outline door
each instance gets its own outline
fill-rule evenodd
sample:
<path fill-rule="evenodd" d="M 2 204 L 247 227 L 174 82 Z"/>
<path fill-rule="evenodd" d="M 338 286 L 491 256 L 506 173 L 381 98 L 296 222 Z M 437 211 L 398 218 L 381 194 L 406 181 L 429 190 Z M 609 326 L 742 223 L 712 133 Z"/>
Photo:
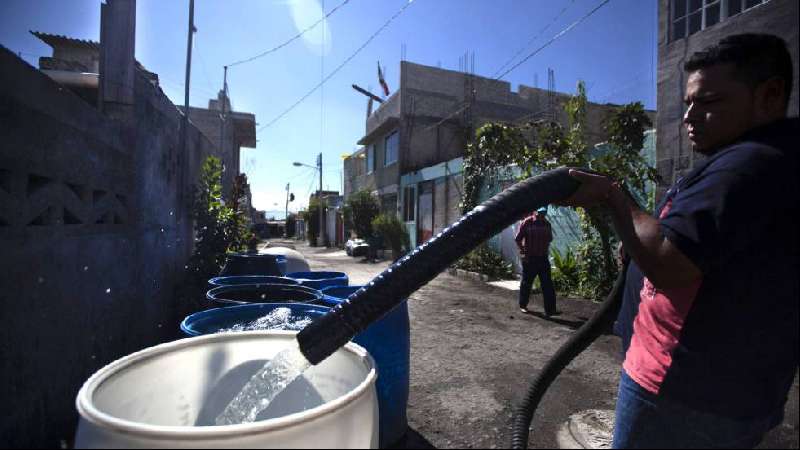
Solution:
<path fill-rule="evenodd" d="M 428 181 L 419 184 L 418 206 L 417 235 L 417 246 L 430 239 L 433 235 L 434 222 L 433 219 L 433 188 L 434 186 L 432 181 Z"/>

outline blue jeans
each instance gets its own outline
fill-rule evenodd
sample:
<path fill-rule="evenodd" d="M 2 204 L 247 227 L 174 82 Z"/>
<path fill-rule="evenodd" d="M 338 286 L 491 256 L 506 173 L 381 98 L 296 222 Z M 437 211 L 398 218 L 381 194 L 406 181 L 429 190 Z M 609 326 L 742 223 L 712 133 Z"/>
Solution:
<path fill-rule="evenodd" d="M 522 278 L 520 286 L 519 305 L 522 308 L 526 308 L 529 302 L 530 295 L 535 278 L 539 277 L 541 286 L 545 313 L 549 315 L 556 313 L 556 297 L 551 275 L 551 268 L 549 260 L 547 256 L 538 257 L 523 258 L 522 262 L 523 270 Z"/>
<path fill-rule="evenodd" d="M 634 449 L 657 448 L 755 448 L 769 430 L 783 421 L 783 410 L 768 418 L 753 420 L 739 420 L 697 411 L 657 396 L 645 390 L 627 375 L 623 369 L 620 381 L 613 440 L 613 448 L 630 448 Z"/>

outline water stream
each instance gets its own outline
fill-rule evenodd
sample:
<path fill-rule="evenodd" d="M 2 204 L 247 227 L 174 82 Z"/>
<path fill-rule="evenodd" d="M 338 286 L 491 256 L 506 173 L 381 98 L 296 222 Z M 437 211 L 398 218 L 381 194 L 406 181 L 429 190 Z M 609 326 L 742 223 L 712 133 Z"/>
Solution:
<path fill-rule="evenodd" d="M 296 343 L 290 347 L 280 352 L 253 376 L 216 419 L 215 423 L 219 426 L 254 422 L 261 411 L 265 410 L 275 398 L 289 385 L 311 367 L 311 363 L 306 360 Z"/>

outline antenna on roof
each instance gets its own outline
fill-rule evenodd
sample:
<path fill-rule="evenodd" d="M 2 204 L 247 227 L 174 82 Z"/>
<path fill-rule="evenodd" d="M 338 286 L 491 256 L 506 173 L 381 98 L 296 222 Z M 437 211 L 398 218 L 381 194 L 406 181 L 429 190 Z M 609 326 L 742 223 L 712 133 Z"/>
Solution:
<path fill-rule="evenodd" d="M 555 79 L 554 70 L 548 67 L 548 112 L 552 121 L 555 122 L 556 118 L 555 103 Z"/>

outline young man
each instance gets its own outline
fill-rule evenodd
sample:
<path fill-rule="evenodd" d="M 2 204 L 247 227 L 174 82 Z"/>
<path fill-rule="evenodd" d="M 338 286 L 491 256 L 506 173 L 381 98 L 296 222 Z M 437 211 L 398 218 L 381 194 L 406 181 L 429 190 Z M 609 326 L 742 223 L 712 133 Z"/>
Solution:
<path fill-rule="evenodd" d="M 758 444 L 766 432 L 782 422 L 784 407 L 798 364 L 798 298 L 798 203 L 798 118 L 785 118 L 793 80 L 791 59 L 784 42 L 775 36 L 747 34 L 728 37 L 694 56 L 684 65 L 687 73 L 685 126 L 695 151 L 707 157 L 667 192 L 653 217 L 635 207 L 611 179 L 578 171 L 570 172 L 582 185 L 566 204 L 578 206 L 605 204 L 611 210 L 616 230 L 632 260 L 627 276 L 623 305 L 615 328 L 622 338 L 625 355 L 617 403 L 614 448 L 751 448 Z"/>
<path fill-rule="evenodd" d="M 530 294 L 535 278 L 539 276 L 544 302 L 545 315 L 549 317 L 557 314 L 555 292 L 551 277 L 551 269 L 549 259 L 549 246 L 553 239 L 551 224 L 546 220 L 547 208 L 542 207 L 523 221 L 516 235 L 515 240 L 520 252 L 523 269 L 519 298 L 519 307 L 522 312 L 527 313 Z"/>

